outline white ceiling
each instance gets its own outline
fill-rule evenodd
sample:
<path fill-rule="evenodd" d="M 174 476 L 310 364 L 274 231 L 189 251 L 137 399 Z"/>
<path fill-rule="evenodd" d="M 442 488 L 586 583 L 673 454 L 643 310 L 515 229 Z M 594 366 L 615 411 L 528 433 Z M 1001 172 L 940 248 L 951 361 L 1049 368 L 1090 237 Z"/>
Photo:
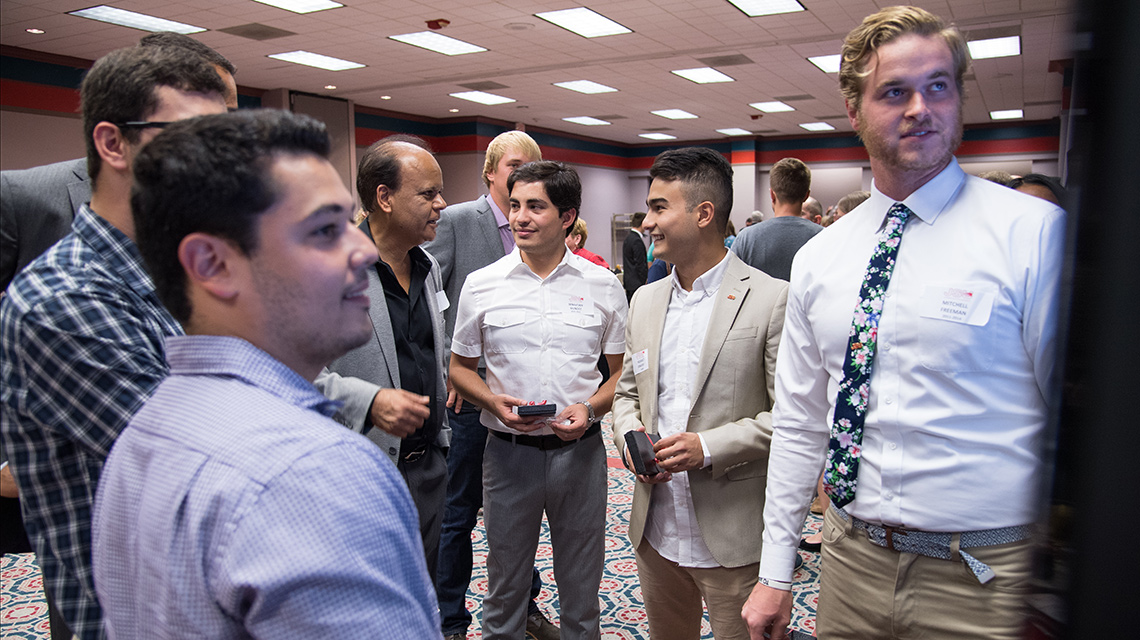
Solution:
<path fill-rule="evenodd" d="M 239 85 L 264 89 L 283 88 L 350 99 L 361 105 L 432 118 L 483 116 L 623 143 L 649 143 L 637 134 L 660 129 L 685 141 L 723 138 L 715 129 L 739 127 L 767 136 L 810 135 L 797 125 L 822 120 L 849 133 L 835 74 L 825 74 L 805 59 L 810 56 L 839 53 L 842 37 L 866 15 L 895 2 L 866 0 L 800 0 L 807 11 L 750 19 L 725 0 L 555 0 L 344 0 L 341 8 L 300 15 L 247 0 L 108 0 L 105 4 L 208 28 L 195 36 L 237 64 Z M 1021 56 L 977 61 L 967 83 L 966 124 L 987 123 L 991 110 L 1024 108 L 1026 121 L 1049 120 L 1061 113 L 1062 75 L 1048 71 L 1049 61 L 1070 58 L 1071 0 L 921 0 L 915 3 L 957 24 L 965 33 L 1021 32 Z M 4 0 L 0 14 L 0 41 L 7 45 L 90 60 L 137 41 L 143 32 L 71 16 L 65 13 L 95 5 L 99 0 Z M 631 29 L 634 33 L 586 39 L 534 17 L 534 13 L 586 5 Z M 449 57 L 391 40 L 386 36 L 426 30 L 425 21 L 441 18 L 451 21 L 440 33 L 485 47 L 490 51 Z M 752 63 L 716 67 L 736 79 L 731 83 L 697 85 L 669 71 L 702 66 L 701 57 L 745 55 Z M 266 55 L 302 49 L 366 64 L 362 69 L 331 72 L 269 59 Z M 461 85 L 484 82 L 506 85 L 489 91 L 516 99 L 515 103 L 487 107 L 448 96 L 468 89 Z M 254 22 L 297 34 L 260 41 L 218 31 Z M 551 85 L 583 78 L 618 88 L 619 92 L 587 96 Z M 790 96 L 808 96 L 791 102 L 796 112 L 762 115 L 747 104 Z M 648 112 L 677 107 L 700 116 L 694 120 L 667 120 Z M 612 121 L 610 126 L 584 126 L 561 121 L 567 116 L 593 116 Z M 40 36 L 25 32 L 32 27 L 46 31 Z"/>

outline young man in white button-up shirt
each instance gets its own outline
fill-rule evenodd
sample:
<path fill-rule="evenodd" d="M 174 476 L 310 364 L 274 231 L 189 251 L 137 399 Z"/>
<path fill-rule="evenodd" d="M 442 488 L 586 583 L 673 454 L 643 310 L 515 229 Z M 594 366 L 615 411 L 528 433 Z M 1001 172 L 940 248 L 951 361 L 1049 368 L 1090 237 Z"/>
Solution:
<path fill-rule="evenodd" d="M 1029 526 L 1034 520 L 1054 354 L 1064 216 L 1058 207 L 963 173 L 953 156 L 962 136 L 963 76 L 969 64 L 964 38 L 934 15 L 913 7 L 891 7 L 866 18 L 845 40 L 840 81 L 850 120 L 867 148 L 874 178 L 871 198 L 807 243 L 793 261 L 784 340 L 777 368 L 777 393 L 759 582 L 743 612 L 753 638 L 783 638 L 790 613 L 792 568 L 805 512 L 829 449 L 852 437 L 843 424 L 828 433 L 844 371 L 861 284 L 889 210 L 901 202 L 909 211 L 879 315 L 863 425 L 853 500 L 829 509 L 824 521 L 823 570 L 817 622 L 819 638 L 1021 638 L 1022 606 L 1031 573 Z M 852 338 L 851 353 L 864 352 Z"/>
<path fill-rule="evenodd" d="M 720 154 L 706 147 L 669 150 L 655 158 L 644 227 L 654 241 L 656 253 L 676 266 L 672 276 L 639 289 L 633 296 L 628 325 L 626 364 L 616 392 L 614 415 L 615 443 L 633 469 L 623 437 L 634 430 L 661 436 L 654 449 L 661 473 L 637 476 L 629 532 L 636 556 L 651 636 L 654 640 L 694 640 L 700 637 L 703 599 L 716 640 L 747 640 L 748 634 L 739 612 L 757 579 L 766 463 L 769 452 L 774 375 L 788 284 L 747 265 L 724 247 L 723 238 L 733 200 L 731 164 Z"/>
<path fill-rule="evenodd" d="M 582 191 L 577 173 L 562 163 L 543 161 L 525 164 L 509 175 L 510 224 L 517 245 L 513 252 L 468 277 L 461 292 L 452 342 L 451 381 L 462 397 L 482 408 L 481 423 L 491 431 L 484 455 L 484 518 L 488 541 L 488 593 L 484 600 L 483 638 L 516 640 L 524 635 L 532 568 L 544 511 L 549 523 L 561 612 L 562 640 L 598 639 L 600 635 L 598 591 L 603 568 L 607 484 L 605 454 L 598 421 L 609 409 L 623 357 L 627 305 L 620 283 L 611 272 L 569 252 L 564 238 L 577 216 Z M 518 407 L 554 404 L 552 415 L 537 418 L 518 415 Z M 614 375 L 603 381 L 596 364 L 603 352 Z M 480 355 L 486 359 L 486 382 L 477 374 Z"/>

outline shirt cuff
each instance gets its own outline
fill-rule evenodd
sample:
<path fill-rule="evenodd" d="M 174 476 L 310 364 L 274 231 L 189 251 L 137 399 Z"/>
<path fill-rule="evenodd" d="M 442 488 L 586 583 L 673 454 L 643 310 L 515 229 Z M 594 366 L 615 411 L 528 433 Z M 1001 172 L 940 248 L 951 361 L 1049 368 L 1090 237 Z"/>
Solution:
<path fill-rule="evenodd" d="M 763 550 L 759 568 L 759 577 L 766 581 L 768 587 L 789 589 L 795 568 L 795 559 L 798 553 L 797 547 L 787 547 L 765 544 Z M 781 588 L 780 584 L 788 585 Z"/>
<path fill-rule="evenodd" d="M 703 463 L 701 468 L 709 467 L 712 463 L 711 455 L 707 444 L 702 433 L 697 433 L 698 437 L 700 441 L 702 447 L 703 457 Z"/>

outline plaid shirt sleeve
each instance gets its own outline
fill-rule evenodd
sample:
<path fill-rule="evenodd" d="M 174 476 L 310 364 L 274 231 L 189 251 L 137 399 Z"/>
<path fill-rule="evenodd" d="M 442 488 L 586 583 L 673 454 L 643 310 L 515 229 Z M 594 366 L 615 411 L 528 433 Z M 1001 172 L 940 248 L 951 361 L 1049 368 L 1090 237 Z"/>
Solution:
<path fill-rule="evenodd" d="M 91 507 L 102 466 L 119 433 L 168 371 L 162 348 L 163 336 L 182 330 L 163 309 L 120 287 L 119 291 L 84 288 L 59 293 L 21 313 L 9 307 L 3 315 L 4 438 L 21 493 L 29 536 L 35 542 L 46 585 L 73 631 L 83 639 L 100 637 L 101 617 L 93 585 L 91 566 Z"/>

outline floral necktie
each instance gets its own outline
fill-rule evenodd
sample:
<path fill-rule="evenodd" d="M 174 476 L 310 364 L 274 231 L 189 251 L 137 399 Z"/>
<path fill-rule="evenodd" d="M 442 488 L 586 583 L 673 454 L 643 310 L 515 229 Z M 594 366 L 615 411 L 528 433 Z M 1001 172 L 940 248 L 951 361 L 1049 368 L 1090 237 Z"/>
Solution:
<path fill-rule="evenodd" d="M 840 385 L 830 434 L 829 453 L 825 468 L 823 480 L 825 491 L 839 508 L 854 500 L 863 433 L 864 420 L 868 405 L 869 385 L 876 348 L 878 327 L 884 296 L 889 285 L 904 226 L 913 212 L 901 203 L 894 203 L 888 211 L 885 226 L 878 236 L 878 242 L 866 271 L 855 310 L 843 368 L 844 377 Z"/>

